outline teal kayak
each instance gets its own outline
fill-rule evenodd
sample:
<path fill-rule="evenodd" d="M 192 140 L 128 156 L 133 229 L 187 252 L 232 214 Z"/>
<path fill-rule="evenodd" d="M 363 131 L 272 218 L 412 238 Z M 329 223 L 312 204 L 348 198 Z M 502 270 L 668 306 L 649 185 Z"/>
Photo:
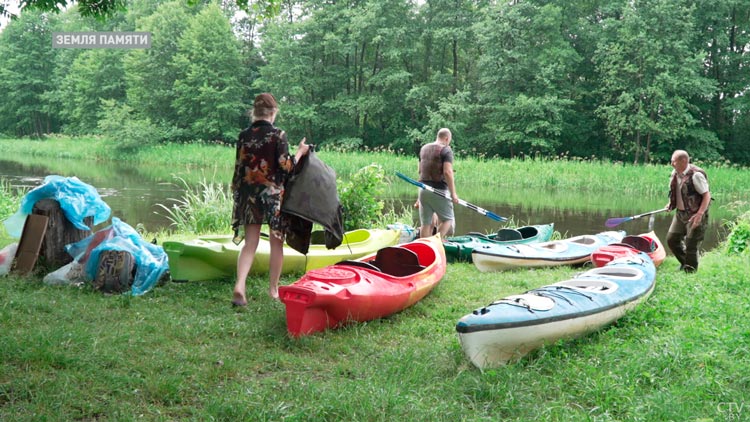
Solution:
<path fill-rule="evenodd" d="M 524 244 L 549 241 L 554 231 L 554 223 L 548 223 L 550 224 L 525 226 L 517 228 L 502 228 L 497 233 L 486 235 L 479 233 L 470 233 L 462 236 L 448 237 L 444 239 L 443 244 L 448 262 L 461 261 L 472 262 L 472 253 L 474 249 L 489 244 L 498 244 L 502 245 L 519 244 Z"/>

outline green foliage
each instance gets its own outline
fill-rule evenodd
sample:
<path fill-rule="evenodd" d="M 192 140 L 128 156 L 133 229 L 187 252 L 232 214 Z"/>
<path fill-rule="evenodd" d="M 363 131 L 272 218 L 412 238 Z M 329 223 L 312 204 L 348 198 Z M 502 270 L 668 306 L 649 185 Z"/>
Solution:
<path fill-rule="evenodd" d="M 0 33 L 0 117 L 0 132 L 21 136 L 38 136 L 56 128 L 52 107 L 47 97 L 55 88 L 51 78 L 54 66 L 54 52 L 51 46 L 52 31 L 54 30 L 52 19 L 38 12 L 32 11 L 22 15 Z"/>
<path fill-rule="evenodd" d="M 564 109 L 572 104 L 573 102 L 552 96 L 542 96 L 531 98 L 521 94 L 514 98 L 509 98 L 504 104 L 492 107 L 494 119 L 486 125 L 498 134 L 495 148 L 488 147 L 484 148 L 488 154 L 503 154 L 507 150 L 511 156 L 526 152 L 528 154 L 541 153 L 545 155 L 553 154 L 561 144 L 558 138 L 562 132 L 561 126 L 563 122 Z"/>
<path fill-rule="evenodd" d="M 744 213 L 742 213 L 735 219 L 725 223 L 725 225 L 730 231 L 725 243 L 726 251 L 729 254 L 741 254 L 750 255 L 750 245 L 750 210 L 748 210 L 749 203 L 745 202 L 738 202 L 730 205 L 733 209 L 745 209 Z"/>
<path fill-rule="evenodd" d="M 23 9 L 34 9 L 44 11 L 49 11 L 58 13 L 76 3 L 78 12 L 81 16 L 88 17 L 94 17 L 98 19 L 110 18 L 127 9 L 128 3 L 124 0 L 39 0 L 26 0 L 21 3 Z M 236 0 L 235 2 L 238 7 L 245 11 L 254 11 L 259 12 L 265 16 L 270 17 L 277 15 L 279 13 L 281 0 Z M 9 14 L 9 11 L 0 3 L 0 14 Z M 193 5 L 200 2 L 197 0 L 187 0 L 186 3 Z"/>
<path fill-rule="evenodd" d="M 321 149 L 324 149 L 328 151 L 335 151 L 344 153 L 349 152 L 355 152 L 361 150 L 363 146 L 363 142 L 361 138 L 341 138 L 333 142 L 328 142 L 323 145 Z"/>
<path fill-rule="evenodd" d="M 380 218 L 385 203 L 380 199 L 385 189 L 385 174 L 383 168 L 377 164 L 372 164 L 362 168 L 351 175 L 348 181 L 343 182 L 339 180 L 337 183 L 339 198 L 344 210 L 344 225 L 346 231 L 362 228 L 373 228 Z"/>
<path fill-rule="evenodd" d="M 13 189 L 7 181 L 3 179 L 0 179 L 0 224 L 6 219 L 18 211 L 20 207 L 21 200 L 25 194 L 25 192 Z M 4 245 L 18 242 L 18 239 L 11 238 L 4 226 L 0 225 L 0 249 L 2 249 Z"/>
<path fill-rule="evenodd" d="M 139 118 L 129 105 L 125 104 L 120 104 L 113 100 L 102 100 L 102 109 L 100 118 L 98 124 L 102 134 L 112 140 L 114 149 L 123 152 L 130 152 L 157 143 L 163 136 L 159 128 L 155 125 L 147 118 Z"/>
<path fill-rule="evenodd" d="M 240 116 L 244 108 L 241 102 L 243 88 L 240 83 L 241 67 L 239 44 L 233 33 L 228 20 L 217 5 L 210 5 L 190 20 L 179 41 L 177 53 L 174 57 L 173 68 L 178 72 L 174 84 L 175 98 L 172 104 L 178 115 L 178 126 L 189 130 L 195 137 L 206 141 L 235 139 L 240 129 L 238 116 Z"/>
<path fill-rule="evenodd" d="M 0 223 L 19 210 L 21 200 L 24 194 L 20 192 L 15 191 L 6 180 L 0 180 Z M 4 228 L 0 227 L 0 231 L 4 231 Z"/>
<path fill-rule="evenodd" d="M 745 95 L 750 77 L 750 32 L 736 29 L 750 27 L 750 3 L 732 1 L 651 0 L 588 2 L 433 0 L 429 1 L 365 0 L 350 2 L 243 0 L 216 3 L 196 0 L 162 2 L 151 0 L 83 2 L 36 0 L 23 3 L 24 13 L 3 27 L 0 37 L 0 90 L 5 95 L 0 103 L 0 132 L 13 136 L 37 136 L 50 133 L 96 134 L 103 99 L 113 99 L 131 107 L 137 121 L 148 119 L 172 142 L 232 140 L 248 119 L 243 115 L 247 104 L 259 90 L 275 93 L 282 107 L 277 121 L 294 139 L 305 135 L 311 143 L 359 150 L 385 148 L 400 154 L 413 154 L 417 146 L 432 139 L 437 128 L 450 127 L 458 150 L 480 157 L 510 157 L 544 155 L 592 156 L 637 162 L 666 162 L 674 148 L 687 149 L 694 158 L 749 164 L 750 95 Z M 49 41 L 52 31 L 134 31 L 152 32 L 152 47 L 145 50 L 52 49 Z M 33 8 L 60 13 L 41 13 Z"/>
<path fill-rule="evenodd" d="M 600 75 L 599 92 L 603 99 L 596 112 L 604 123 L 609 137 L 623 156 L 632 155 L 634 162 L 649 161 L 652 150 L 660 148 L 672 149 L 685 144 L 684 132 L 698 124 L 695 107 L 691 103 L 692 98 L 710 96 L 715 90 L 715 84 L 704 76 L 705 59 L 701 47 L 689 42 L 694 31 L 691 6 L 688 2 L 665 0 L 643 1 L 645 7 L 636 8 L 630 4 L 623 4 L 620 16 L 606 19 L 603 24 L 602 36 L 593 59 Z"/>
<path fill-rule="evenodd" d="M 177 42 L 181 37 L 188 24 L 190 16 L 184 1 L 173 1 L 160 4 L 154 13 L 138 21 L 136 30 L 150 32 L 152 36 L 151 48 L 133 50 L 124 57 L 125 79 L 127 83 L 127 102 L 139 115 L 163 124 L 175 124 L 177 119 L 176 112 L 172 105 L 176 98 L 176 94 L 173 88 L 178 75 L 178 70 L 173 60 L 177 50 Z"/>
<path fill-rule="evenodd" d="M 278 122 L 283 127 L 296 128 L 315 143 L 336 143 L 338 139 L 362 139 L 364 146 L 370 147 L 387 145 L 389 140 L 403 133 L 403 123 L 398 119 L 408 118 L 404 105 L 403 95 L 409 88 L 413 75 L 409 68 L 414 46 L 411 41 L 417 36 L 416 29 L 405 17 L 413 17 L 414 11 L 407 2 L 396 0 L 377 1 L 371 0 L 358 3 L 354 12 L 350 4 L 344 2 L 314 3 L 288 12 L 299 17 L 295 20 L 281 18 L 265 31 L 262 53 L 268 62 L 260 68 L 260 78 L 253 83 L 257 89 L 272 92 L 282 99 L 281 112 Z"/>
<path fill-rule="evenodd" d="M 156 204 L 166 212 L 165 217 L 170 221 L 177 231 L 200 235 L 204 234 L 225 233 L 231 228 L 232 209 L 233 204 L 231 191 L 229 186 L 220 183 L 208 181 L 204 179 L 195 187 L 191 187 L 184 179 L 177 177 L 178 181 L 184 186 L 184 195 L 179 199 L 173 199 L 174 204 Z"/>
<path fill-rule="evenodd" d="M 73 62 L 67 74 L 61 82 L 57 99 L 60 109 L 60 115 L 65 123 L 63 128 L 66 133 L 73 134 L 89 134 L 96 133 L 101 112 L 104 106 L 104 101 L 124 101 L 125 95 L 124 70 L 121 62 L 125 50 L 115 49 L 92 49 L 80 54 Z"/>
<path fill-rule="evenodd" d="M 735 223 L 727 240 L 727 250 L 731 253 L 737 253 L 739 254 L 747 252 L 750 248 L 750 216 L 746 216 Z"/>
<path fill-rule="evenodd" d="M 486 107 L 488 115 L 484 124 L 494 139 L 490 140 L 490 145 L 481 145 L 483 152 L 513 157 L 524 152 L 528 154 L 540 151 L 546 154 L 556 151 L 561 143 L 564 122 L 574 103 L 571 97 L 572 81 L 566 77 L 582 59 L 568 40 L 569 34 L 559 26 L 564 12 L 560 5 L 537 5 L 533 2 L 501 3 L 494 5 L 476 26 L 479 42 L 484 53 L 479 59 L 479 79 L 484 89 L 479 91 L 479 100 Z"/>
<path fill-rule="evenodd" d="M 421 131 L 413 131 L 411 134 L 411 139 L 414 144 L 414 155 L 418 156 L 419 148 L 424 144 L 434 140 L 439 129 L 445 127 L 451 130 L 453 137 L 452 146 L 455 152 L 459 155 L 464 143 L 470 144 L 470 140 L 467 138 L 469 130 L 467 127 L 466 121 L 470 119 L 470 114 L 476 109 L 470 106 L 473 99 L 472 94 L 466 91 L 460 91 L 442 98 L 438 105 L 435 109 L 430 108 L 427 112 L 427 124 L 423 126 Z"/>
<path fill-rule="evenodd" d="M 75 3 L 77 4 L 77 9 L 81 16 L 103 18 L 111 17 L 125 9 L 126 1 L 122 0 L 80 0 L 75 2 L 66 0 L 27 0 L 21 3 L 24 9 L 32 9 L 44 11 L 49 11 L 58 13 Z"/>

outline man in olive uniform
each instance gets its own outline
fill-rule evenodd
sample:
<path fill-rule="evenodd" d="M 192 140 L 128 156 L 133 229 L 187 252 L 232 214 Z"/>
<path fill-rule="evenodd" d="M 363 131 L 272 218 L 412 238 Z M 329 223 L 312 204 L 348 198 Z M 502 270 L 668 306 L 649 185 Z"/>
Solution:
<path fill-rule="evenodd" d="M 698 249 L 703 239 L 707 228 L 708 216 L 708 209 L 711 199 L 707 177 L 704 170 L 690 163 L 688 152 L 681 150 L 675 150 L 672 156 L 671 164 L 674 169 L 671 176 L 670 185 L 670 198 L 667 206 L 668 210 L 677 210 L 667 233 L 667 244 L 672 252 L 681 264 L 680 270 L 690 273 L 697 271 L 698 265 Z"/>

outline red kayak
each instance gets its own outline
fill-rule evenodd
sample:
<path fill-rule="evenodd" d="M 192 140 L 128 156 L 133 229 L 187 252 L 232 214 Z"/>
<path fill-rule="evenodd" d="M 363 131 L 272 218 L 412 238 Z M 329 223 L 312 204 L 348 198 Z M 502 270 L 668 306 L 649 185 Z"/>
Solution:
<path fill-rule="evenodd" d="M 279 287 L 280 299 L 286 307 L 287 328 L 290 335 L 296 337 L 338 327 L 350 322 L 363 322 L 391 315 L 411 306 L 425 296 L 439 283 L 446 271 L 446 259 L 441 239 L 437 235 L 397 246 L 384 248 L 371 255 L 357 260 L 345 261 L 323 268 L 309 271 L 293 284 Z"/>
<path fill-rule="evenodd" d="M 666 251 L 658 238 L 653 231 L 635 236 L 626 236 L 619 242 L 601 247 L 592 253 L 591 260 L 596 267 L 601 267 L 615 259 L 625 256 L 631 255 L 637 255 L 639 251 L 646 252 L 657 267 L 662 263 L 666 256 Z"/>

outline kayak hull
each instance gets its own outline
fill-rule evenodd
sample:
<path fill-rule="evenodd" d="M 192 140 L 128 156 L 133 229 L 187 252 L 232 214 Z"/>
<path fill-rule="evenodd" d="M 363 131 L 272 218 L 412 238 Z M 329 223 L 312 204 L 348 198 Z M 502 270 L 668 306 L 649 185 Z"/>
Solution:
<path fill-rule="evenodd" d="M 203 236 L 197 239 L 182 242 L 176 241 L 165 241 L 163 247 L 168 256 L 171 276 L 174 281 L 199 281 L 234 277 L 236 273 L 237 259 L 244 242 L 235 246 L 230 235 L 217 235 L 215 236 Z M 353 259 L 367 255 L 383 247 L 393 245 L 398 241 L 400 233 L 396 230 L 360 229 L 344 233 L 343 243 L 335 249 L 327 249 L 324 244 L 311 244 L 307 255 L 303 255 L 285 244 L 282 274 L 301 273 L 312 269 L 324 267 L 345 259 Z M 268 238 L 263 236 L 258 245 L 250 274 L 256 275 L 269 273 L 270 245 Z"/>
<path fill-rule="evenodd" d="M 480 369 L 495 367 L 517 360 L 532 351 L 563 339 L 575 338 L 600 329 L 616 320 L 648 298 L 653 291 L 655 284 L 655 266 L 646 253 L 639 252 L 635 255 L 614 260 L 602 267 L 591 269 L 573 278 L 526 292 L 522 294 L 503 298 L 462 317 L 456 326 L 461 346 L 468 359 Z"/>
<path fill-rule="evenodd" d="M 293 284 L 279 287 L 280 299 L 286 308 L 287 331 L 291 336 L 297 337 L 339 327 L 349 323 L 367 321 L 388 316 L 411 306 L 423 298 L 440 282 L 446 271 L 446 260 L 439 236 L 416 240 L 396 247 L 387 248 L 355 261 L 346 261 L 323 268 L 310 271 Z M 384 251 L 400 253 L 404 248 L 415 261 L 409 263 L 395 255 L 386 259 Z"/>
<path fill-rule="evenodd" d="M 526 226 L 513 229 L 502 229 L 497 233 L 489 235 L 485 235 L 478 233 L 471 233 L 461 236 L 448 237 L 443 242 L 448 262 L 459 261 L 472 262 L 472 253 L 474 249 L 487 244 L 498 244 L 502 245 L 521 244 L 525 244 L 549 241 L 554 231 L 554 223 L 548 223 L 550 224 Z"/>
<path fill-rule="evenodd" d="M 625 236 L 625 231 L 609 231 L 593 235 L 584 235 L 556 241 L 529 244 L 509 245 L 501 245 L 487 244 L 473 250 L 472 255 L 473 264 L 482 272 L 500 271 L 524 268 L 547 267 L 565 265 L 578 265 L 590 261 L 592 252 L 603 246 L 618 242 Z"/>

